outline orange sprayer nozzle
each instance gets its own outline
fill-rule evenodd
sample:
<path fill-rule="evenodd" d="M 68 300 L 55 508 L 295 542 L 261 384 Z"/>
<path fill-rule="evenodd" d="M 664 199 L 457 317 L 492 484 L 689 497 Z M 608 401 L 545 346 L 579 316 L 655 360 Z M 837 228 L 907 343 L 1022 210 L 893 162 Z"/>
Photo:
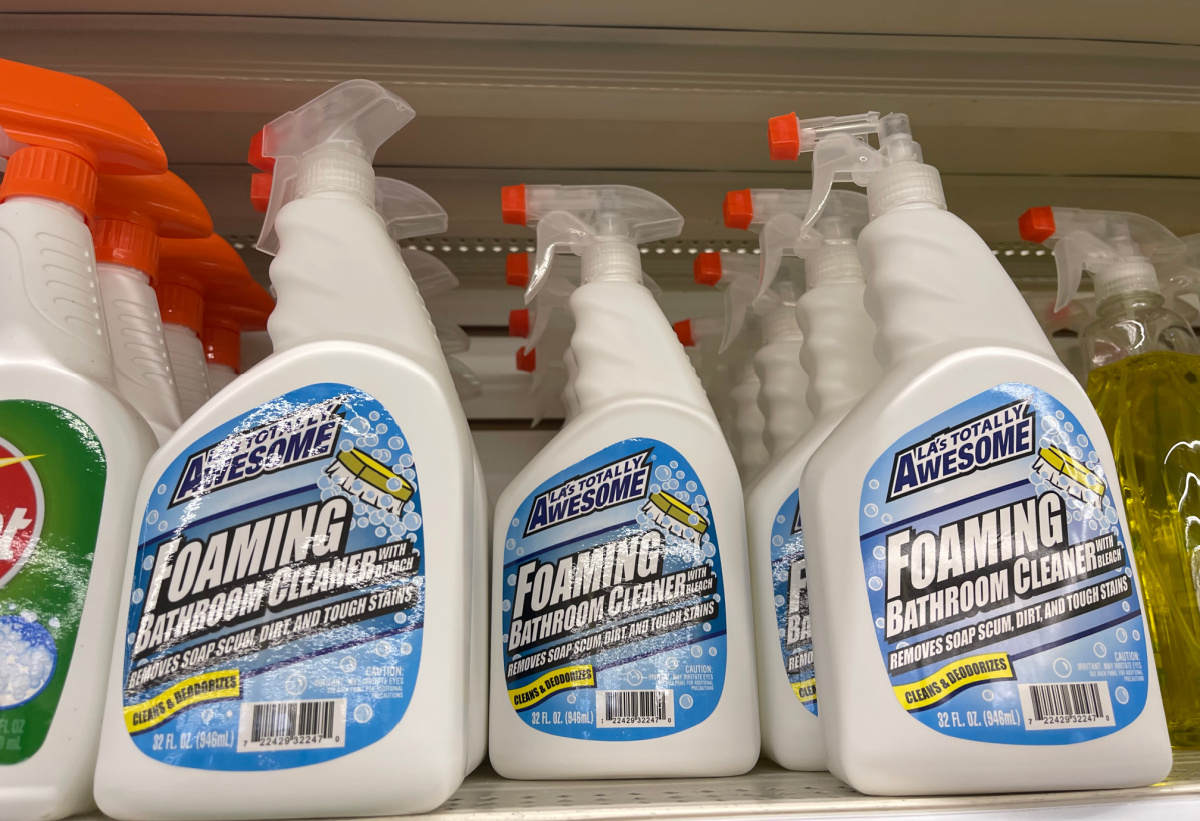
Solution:
<path fill-rule="evenodd" d="M 137 111 L 115 92 L 90 80 L 6 60 L 0 60 L 0 155 L 9 158 L 0 190 L 0 202 L 15 196 L 34 196 L 62 202 L 79 210 L 89 222 L 93 217 L 98 174 L 161 174 L 167 171 L 167 158 L 158 140 Z"/>
<path fill-rule="evenodd" d="M 191 329 L 198 335 L 203 331 L 204 299 L 208 293 L 219 293 L 222 289 L 239 287 L 253 282 L 245 263 L 228 242 L 218 235 L 213 235 L 199 240 L 164 239 L 160 241 L 159 275 L 156 289 L 163 323 L 182 325 Z"/>

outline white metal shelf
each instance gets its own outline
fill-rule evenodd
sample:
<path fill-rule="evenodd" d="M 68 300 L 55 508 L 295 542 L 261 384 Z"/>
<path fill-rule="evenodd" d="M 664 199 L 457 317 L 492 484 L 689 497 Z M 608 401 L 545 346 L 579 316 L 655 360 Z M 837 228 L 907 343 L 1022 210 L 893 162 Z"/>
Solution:
<path fill-rule="evenodd" d="M 1021 821 L 1063 821 L 1091 818 L 1167 821 L 1200 819 L 1200 752 L 1177 752 L 1174 770 L 1165 782 L 1145 788 L 1098 791 L 1025 794 L 890 798 L 861 795 L 827 773 L 792 773 L 764 760 L 747 775 L 728 778 L 567 781 L 512 781 L 501 778 L 485 765 L 467 778 L 462 787 L 439 809 L 427 815 L 403 817 L 436 821 L 521 821 L 616 821 L 696 819 L 802 819 L 806 821 L 868 819 L 1014 819 Z M 103 816 L 92 816 L 87 821 L 103 821 Z"/>
<path fill-rule="evenodd" d="M 566 818 L 576 821 L 623 821 L 627 819 L 679 819 L 702 818 L 753 819 L 903 818 L 922 817 L 1020 818 L 1024 821 L 1102 817 L 1117 819 L 1195 819 L 1200 817 L 1200 752 L 1177 752 L 1174 770 L 1165 782 L 1147 788 L 1061 793 L 894 798 L 863 796 L 827 773 L 792 773 L 764 760 L 747 775 L 729 778 L 538 782 L 508 781 L 486 767 L 472 774 L 456 794 L 436 812 L 426 817 L 451 821 L 543 821 Z"/>

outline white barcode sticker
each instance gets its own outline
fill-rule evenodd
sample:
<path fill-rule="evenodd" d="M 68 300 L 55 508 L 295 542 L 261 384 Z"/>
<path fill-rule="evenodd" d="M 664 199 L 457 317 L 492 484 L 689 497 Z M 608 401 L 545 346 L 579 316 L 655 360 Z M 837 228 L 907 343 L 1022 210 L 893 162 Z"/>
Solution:
<path fill-rule="evenodd" d="M 285 748 L 333 748 L 345 746 L 346 702 L 344 698 L 314 701 L 287 701 L 242 703 L 239 723 L 238 752 L 260 752 L 266 750 Z"/>
<path fill-rule="evenodd" d="M 656 689 L 654 690 L 597 690 L 596 695 L 596 727 L 646 726 L 671 727 L 675 725 L 673 689 Z"/>
<path fill-rule="evenodd" d="M 1115 725 L 1107 682 L 1081 682 L 1083 683 L 1019 684 L 1020 698 L 1027 730 L 1058 729 L 1067 726 L 1087 726 L 1102 727 Z"/>

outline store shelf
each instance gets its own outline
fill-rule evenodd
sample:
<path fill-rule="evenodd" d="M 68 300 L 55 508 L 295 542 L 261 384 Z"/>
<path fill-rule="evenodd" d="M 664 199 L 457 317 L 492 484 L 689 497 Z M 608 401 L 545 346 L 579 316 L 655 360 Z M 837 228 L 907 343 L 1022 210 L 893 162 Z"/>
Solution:
<path fill-rule="evenodd" d="M 726 818 L 731 819 L 929 818 L 1018 818 L 1025 821 L 1103 817 L 1130 821 L 1143 818 L 1165 821 L 1200 818 L 1200 753 L 1177 753 L 1175 769 L 1165 782 L 1151 787 L 1124 790 L 985 796 L 883 798 L 860 795 L 827 773 L 792 773 L 764 760 L 749 775 L 732 778 L 548 782 L 506 781 L 486 767 L 471 775 L 457 793 L 430 818 L 481 821 L 519 818 L 524 821 L 565 818 L 582 820 Z"/>
<path fill-rule="evenodd" d="M 450 800 L 431 815 L 405 817 L 461 821 L 548 821 L 555 818 L 576 821 L 633 821 L 637 819 L 803 819 L 813 821 L 824 819 L 886 819 L 892 821 L 917 818 L 956 819 L 1018 819 L 1022 821 L 1064 821 L 1087 818 L 1168 821 L 1200 818 L 1200 752 L 1177 753 L 1175 768 L 1167 780 L 1151 787 L 1104 791 L 976 796 L 889 798 L 862 796 L 827 773 L 792 773 L 764 760 L 746 776 L 727 778 L 528 782 L 504 780 L 486 766 L 472 774 Z M 99 815 L 88 821 L 103 821 Z"/>

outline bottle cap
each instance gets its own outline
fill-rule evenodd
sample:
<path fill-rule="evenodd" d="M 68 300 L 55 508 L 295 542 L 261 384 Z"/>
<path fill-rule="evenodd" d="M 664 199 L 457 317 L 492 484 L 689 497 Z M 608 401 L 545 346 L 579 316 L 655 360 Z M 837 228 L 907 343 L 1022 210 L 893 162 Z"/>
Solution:
<path fill-rule="evenodd" d="M 407 248 L 400 251 L 402 258 L 423 298 L 426 299 L 452 290 L 459 285 L 459 281 L 442 260 L 427 252 Z"/>
<path fill-rule="evenodd" d="M 268 292 L 259 283 L 251 282 L 213 289 L 206 297 L 204 304 L 202 339 L 207 361 L 214 364 L 225 365 L 240 373 L 241 333 L 251 331 L 261 331 L 266 329 L 268 319 L 275 305 Z"/>
<path fill-rule="evenodd" d="M 211 219 L 203 203 L 193 190 L 174 173 L 128 176 L 104 175 L 99 177 L 93 233 L 97 261 L 124 265 L 146 273 L 153 283 L 157 276 L 159 238 L 200 239 L 213 233 Z"/>
<path fill-rule="evenodd" d="M 164 239 L 160 240 L 159 273 L 156 291 L 164 324 L 175 324 L 190 328 L 198 335 L 202 332 L 205 294 L 240 287 L 253 282 L 244 261 L 226 240 L 215 234 L 203 239 Z"/>

